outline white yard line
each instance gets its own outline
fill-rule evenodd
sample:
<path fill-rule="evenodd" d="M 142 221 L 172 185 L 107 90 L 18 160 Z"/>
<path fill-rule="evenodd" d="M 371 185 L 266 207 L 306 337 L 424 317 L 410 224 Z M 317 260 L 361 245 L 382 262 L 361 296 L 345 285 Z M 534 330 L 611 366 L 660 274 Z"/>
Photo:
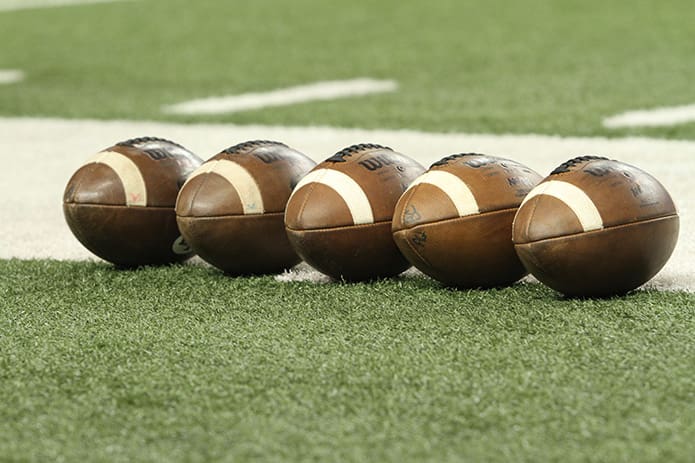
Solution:
<path fill-rule="evenodd" d="M 200 124 L 190 125 L 152 122 L 0 118 L 0 153 L 6 153 L 0 173 L 0 258 L 35 258 L 84 259 L 91 256 L 74 238 L 65 224 L 61 208 L 63 190 L 70 176 L 88 157 L 118 141 L 136 136 L 153 135 L 169 138 L 183 144 L 206 159 L 227 147 L 242 141 L 261 138 L 283 141 L 318 161 L 353 143 L 368 142 L 385 144 L 428 165 L 447 154 L 475 151 L 513 158 L 545 175 L 563 161 L 581 154 L 601 154 L 636 165 L 656 176 L 672 194 L 680 210 L 681 220 L 680 240 L 672 258 L 664 269 L 649 285 L 658 288 L 695 290 L 695 200 L 695 192 L 691 184 L 695 169 L 695 141 L 680 141 L 640 138 L 605 139 L 531 135 L 439 134 L 414 131 L 343 129 L 316 127 L 244 126 L 218 124 Z M 284 279 L 310 278 L 311 272 L 307 275 L 284 275 Z"/>
<path fill-rule="evenodd" d="M 695 104 L 679 106 L 654 108 L 646 110 L 636 110 L 624 112 L 607 118 L 603 120 L 604 127 L 613 129 L 617 128 L 636 127 L 653 127 L 678 125 L 695 121 Z"/>
<path fill-rule="evenodd" d="M 0 0 L 0 12 L 7 11 L 12 11 L 28 9 L 50 8 L 67 6 L 88 4 L 111 3 L 121 1 L 134 1 L 132 0 Z"/>
<path fill-rule="evenodd" d="M 193 115 L 216 114 L 230 113 L 272 107 L 291 105 L 313 101 L 339 99 L 377 93 L 391 92 L 397 90 L 397 82 L 390 80 L 379 80 L 368 78 L 359 78 L 347 80 L 325 81 L 262 92 L 197 99 L 166 106 L 162 108 L 163 112 L 172 114 Z"/>
<path fill-rule="evenodd" d="M 24 80 L 25 76 L 24 72 L 20 70 L 12 69 L 0 69 L 0 85 L 11 84 L 19 82 Z"/>

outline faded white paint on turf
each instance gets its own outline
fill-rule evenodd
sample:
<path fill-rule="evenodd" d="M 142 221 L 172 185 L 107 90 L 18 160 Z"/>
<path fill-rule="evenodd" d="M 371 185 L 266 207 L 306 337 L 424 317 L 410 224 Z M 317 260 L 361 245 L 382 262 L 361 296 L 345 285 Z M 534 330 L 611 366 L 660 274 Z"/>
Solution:
<path fill-rule="evenodd" d="M 649 127 L 672 126 L 691 122 L 695 122 L 695 104 L 670 107 L 663 107 L 646 110 L 637 110 L 624 112 L 604 119 L 603 124 L 606 128 L 613 129 L 631 127 Z"/>
<path fill-rule="evenodd" d="M 674 255 L 662 272 L 650 283 L 650 287 L 695 290 L 695 200 L 695 191 L 690 184 L 695 171 L 695 141 L 681 141 L 640 138 L 606 139 L 527 135 L 439 134 L 414 131 L 345 129 L 318 127 L 241 126 L 218 124 L 187 125 L 150 122 L 35 119 L 30 118 L 0 119 L 0 152 L 6 153 L 4 167 L 0 172 L 0 218 L 0 257 L 79 259 L 90 258 L 90 254 L 74 238 L 65 224 L 61 209 L 62 192 L 71 174 L 91 156 L 102 148 L 118 141 L 142 135 L 156 135 L 174 140 L 188 147 L 202 157 L 207 158 L 236 143 L 251 139 L 274 139 L 282 141 L 320 161 L 352 143 L 370 141 L 388 145 L 424 164 L 429 164 L 448 154 L 465 151 L 483 152 L 515 159 L 542 173 L 547 173 L 569 158 L 586 153 L 603 154 L 635 165 L 651 173 L 667 187 L 679 207 L 681 218 L 681 236 Z"/>
<path fill-rule="evenodd" d="M 397 90 L 397 82 L 390 80 L 377 80 L 369 78 L 359 78 L 348 80 L 325 81 L 264 92 L 205 98 L 188 101 L 163 107 L 162 111 L 166 113 L 188 115 L 223 114 L 265 108 L 291 105 L 313 101 L 328 100 L 360 96 L 377 93 L 391 92 Z"/>
<path fill-rule="evenodd" d="M 24 80 L 25 76 L 24 72 L 20 70 L 12 69 L 0 69 L 0 85 L 17 83 Z"/>
<path fill-rule="evenodd" d="M 91 4 L 109 3 L 127 1 L 135 1 L 133 0 L 0 0 L 0 12 L 7 11 L 12 11 L 28 9 L 51 8 L 78 5 Z"/>

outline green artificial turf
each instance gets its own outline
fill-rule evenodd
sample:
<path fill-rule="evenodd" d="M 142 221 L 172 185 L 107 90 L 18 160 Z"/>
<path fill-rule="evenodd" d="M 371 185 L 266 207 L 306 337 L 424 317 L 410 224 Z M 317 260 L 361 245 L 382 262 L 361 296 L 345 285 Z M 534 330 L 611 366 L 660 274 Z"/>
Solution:
<path fill-rule="evenodd" d="M 526 1 L 514 2 L 498 0 L 411 2 L 388 0 L 361 0 L 338 2 L 260 0 L 249 2 L 166 0 L 141 1 L 0 13 L 0 68 L 23 68 L 29 77 L 24 83 L 0 87 L 0 116 L 42 116 L 84 118 L 155 119 L 298 125 L 329 125 L 374 128 L 413 128 L 431 131 L 541 133 L 565 135 L 613 135 L 638 134 L 662 137 L 695 138 L 695 122 L 672 127 L 611 130 L 601 128 L 601 119 L 626 110 L 695 103 L 695 26 L 695 11 L 691 0 L 608 2 L 601 0 Z M 160 106 L 194 98 L 262 91 L 328 79 L 347 79 L 364 76 L 398 80 L 401 89 L 396 93 L 303 104 L 218 116 L 167 116 L 160 113 Z"/>
<path fill-rule="evenodd" d="M 451 291 L 421 277 L 364 284 L 279 283 L 272 278 L 228 278 L 209 268 L 191 265 L 120 271 L 102 263 L 0 260 L 0 460 L 5 461 L 431 461 L 652 461 L 687 462 L 695 455 L 695 298 L 694 294 L 646 291 L 611 300 L 566 300 L 541 285 L 522 285 L 496 291 Z"/>

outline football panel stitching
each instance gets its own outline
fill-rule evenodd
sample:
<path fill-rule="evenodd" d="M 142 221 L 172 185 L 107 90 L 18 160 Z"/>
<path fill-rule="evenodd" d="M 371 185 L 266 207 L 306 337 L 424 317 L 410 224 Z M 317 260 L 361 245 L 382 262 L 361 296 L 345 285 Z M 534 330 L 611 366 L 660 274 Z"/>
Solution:
<path fill-rule="evenodd" d="M 329 227 L 310 229 L 299 229 L 293 228 L 286 226 L 285 228 L 290 231 L 295 232 L 305 232 L 303 233 L 319 232 L 337 230 L 342 230 L 359 228 L 363 228 L 374 227 L 385 224 L 390 224 L 393 222 L 390 220 L 388 221 L 383 221 L 375 222 L 367 224 L 358 224 L 348 225 L 333 227 Z"/>
<path fill-rule="evenodd" d="M 634 222 L 625 223 L 602 228 L 588 231 L 584 231 L 576 233 L 572 233 L 564 235 L 551 237 L 522 243 L 513 243 L 515 244 L 522 245 L 552 241 L 572 237 L 577 237 L 586 234 L 594 234 L 618 229 L 635 225 L 644 224 L 674 218 L 680 218 L 676 213 L 663 216 L 651 218 Z"/>

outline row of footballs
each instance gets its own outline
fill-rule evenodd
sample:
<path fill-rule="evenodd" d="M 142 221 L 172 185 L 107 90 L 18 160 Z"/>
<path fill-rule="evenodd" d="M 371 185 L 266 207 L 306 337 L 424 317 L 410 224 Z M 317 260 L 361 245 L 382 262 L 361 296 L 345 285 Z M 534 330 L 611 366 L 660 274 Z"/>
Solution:
<path fill-rule="evenodd" d="M 447 285 L 467 288 L 508 286 L 529 273 L 565 295 L 602 296 L 628 292 L 652 278 L 670 257 L 678 236 L 678 217 L 672 199 L 660 183 L 650 175 L 630 165 L 600 157 L 583 156 L 564 163 L 545 178 L 527 167 L 509 159 L 472 153 L 449 155 L 426 170 L 414 160 L 381 145 L 361 144 L 348 147 L 316 165 L 310 158 L 280 142 L 256 141 L 241 143 L 221 152 L 205 162 L 180 145 L 163 139 L 147 137 L 123 141 L 101 152 L 84 164 L 69 181 L 64 196 L 64 211 L 69 226 L 79 241 L 96 255 L 119 266 L 156 265 L 184 260 L 194 253 L 225 272 L 232 275 L 277 273 L 303 260 L 321 272 L 338 280 L 357 281 L 394 276 L 412 266 Z"/>

